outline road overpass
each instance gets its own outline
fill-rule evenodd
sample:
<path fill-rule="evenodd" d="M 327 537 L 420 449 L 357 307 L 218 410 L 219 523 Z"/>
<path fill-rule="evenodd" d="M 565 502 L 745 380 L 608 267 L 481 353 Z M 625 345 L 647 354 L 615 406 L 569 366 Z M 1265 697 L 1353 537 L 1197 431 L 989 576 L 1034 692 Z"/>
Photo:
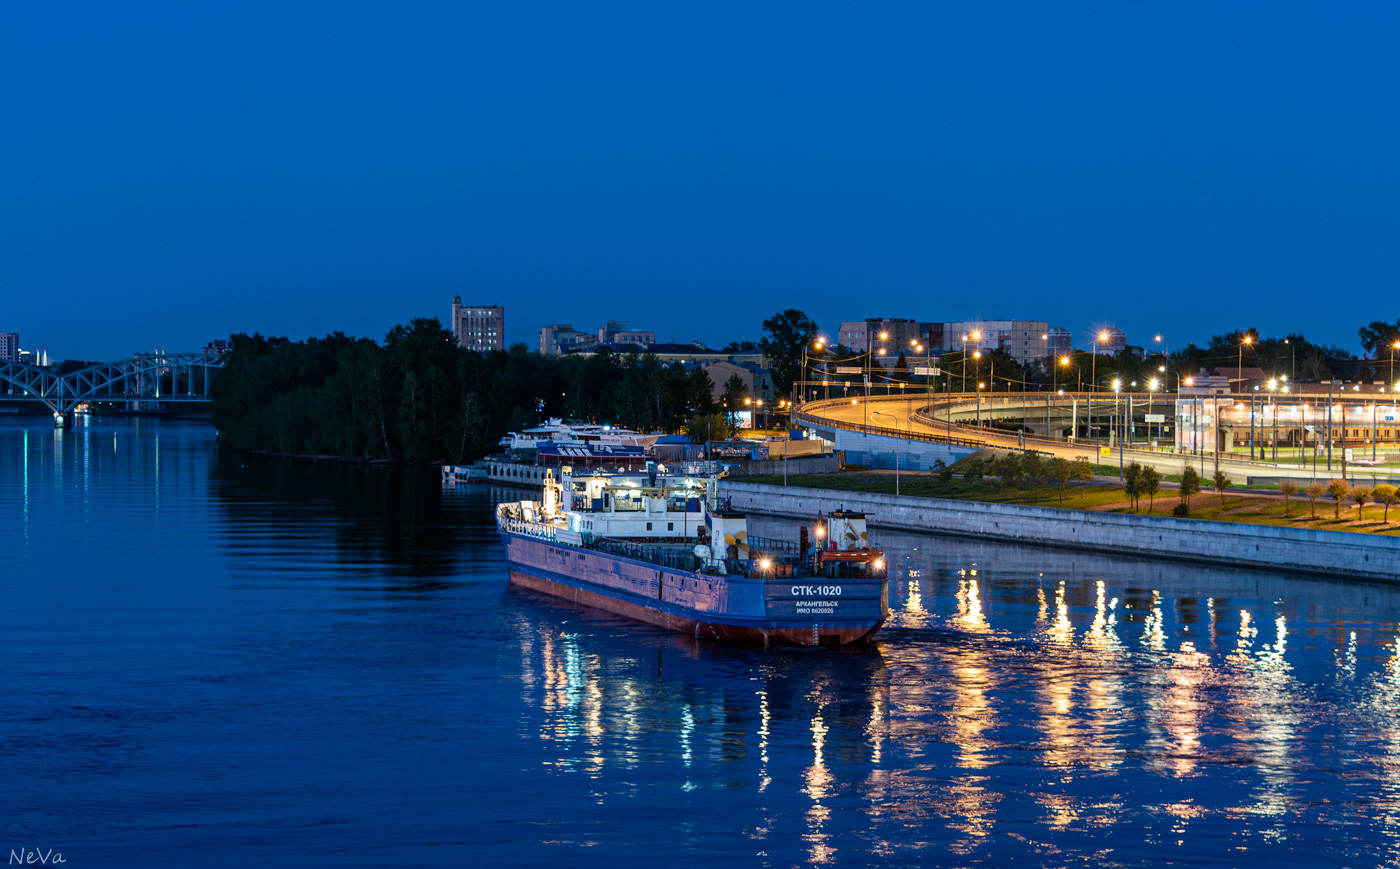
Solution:
<path fill-rule="evenodd" d="M 1085 430 L 1091 415 L 1095 426 L 1106 425 L 1115 413 L 1127 414 L 1127 402 L 1122 395 L 1106 394 L 1011 393 L 1004 395 L 957 393 L 942 395 L 923 394 L 857 396 L 806 402 L 793 412 L 793 423 L 822 433 L 835 431 L 854 432 L 898 441 L 943 443 L 965 451 L 978 448 L 1027 449 L 1071 460 L 1083 458 L 1097 464 L 1125 465 L 1134 462 L 1155 467 L 1163 473 L 1179 473 L 1187 460 L 1208 480 L 1217 467 L 1238 485 L 1252 478 L 1332 479 L 1342 477 L 1340 452 L 1335 453 L 1330 472 L 1322 461 L 1316 469 L 1311 464 L 1253 461 L 1209 448 L 1179 452 L 1167 445 L 1155 450 L 1143 445 L 1055 435 L 1065 432 Z M 1384 481 L 1397 475 L 1394 470 L 1370 469 L 1352 465 L 1346 469 L 1346 477 Z M 1151 397 L 1153 409 L 1171 419 L 1175 408 L 1172 397 Z M 1139 418 L 1148 411 L 1146 395 L 1134 395 L 1133 416 Z M 1234 402 L 1233 396 L 1220 396 L 1218 400 Z M 1201 440 L 1211 444 L 1210 431 Z M 1017 430 L 994 428 L 999 423 Z"/>

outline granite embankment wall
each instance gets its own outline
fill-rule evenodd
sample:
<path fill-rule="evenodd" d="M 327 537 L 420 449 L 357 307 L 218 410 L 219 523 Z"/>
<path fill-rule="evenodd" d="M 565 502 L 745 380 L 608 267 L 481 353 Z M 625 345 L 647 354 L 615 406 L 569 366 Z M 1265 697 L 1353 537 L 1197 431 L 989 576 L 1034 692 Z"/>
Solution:
<path fill-rule="evenodd" d="M 872 526 L 1098 551 L 1317 574 L 1336 577 L 1400 582 L 1400 538 L 1351 533 L 990 503 L 788 487 L 723 480 L 720 491 L 731 498 L 735 509 L 754 513 L 804 519 L 839 508 L 865 512 Z"/>

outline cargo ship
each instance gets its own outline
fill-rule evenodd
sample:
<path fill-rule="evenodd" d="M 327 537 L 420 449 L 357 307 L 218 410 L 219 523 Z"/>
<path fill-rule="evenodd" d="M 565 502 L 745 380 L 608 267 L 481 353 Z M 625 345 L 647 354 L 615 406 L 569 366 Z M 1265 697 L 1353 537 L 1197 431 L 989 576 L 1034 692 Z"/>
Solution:
<path fill-rule="evenodd" d="M 820 515 L 791 542 L 748 535 L 747 517 L 718 497 L 718 469 L 705 463 L 705 467 L 680 468 L 678 474 L 651 463 L 645 473 L 606 473 L 561 467 L 559 479 L 546 472 L 540 500 L 499 503 L 496 521 L 503 539 L 512 584 L 698 637 L 751 643 L 815 646 L 869 642 L 888 616 L 888 566 L 882 550 L 869 544 L 865 514 L 839 510 Z"/>

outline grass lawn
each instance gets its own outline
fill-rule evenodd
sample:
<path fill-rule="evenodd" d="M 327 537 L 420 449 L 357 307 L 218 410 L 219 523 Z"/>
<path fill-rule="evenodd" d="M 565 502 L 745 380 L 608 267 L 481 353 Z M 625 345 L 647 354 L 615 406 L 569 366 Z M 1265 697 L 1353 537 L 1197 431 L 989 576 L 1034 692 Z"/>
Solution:
<path fill-rule="evenodd" d="M 1122 502 L 1125 497 L 1120 487 L 1101 485 L 1069 485 L 1063 494 L 1055 487 L 1005 487 L 994 481 L 967 481 L 956 478 L 945 485 L 928 474 L 906 475 L 900 477 L 900 494 L 917 496 L 1069 508 L 1084 508 Z M 895 494 L 895 479 L 893 471 L 853 472 L 822 475 L 791 475 L 786 479 L 789 486 L 882 494 Z M 781 476 L 744 477 L 737 481 L 779 485 L 784 484 Z"/>
<path fill-rule="evenodd" d="M 1216 493 L 1203 493 L 1192 498 L 1191 518 L 1230 522 L 1356 532 L 1400 536 L 1400 507 L 1391 507 L 1389 521 L 1382 521 L 1386 512 L 1384 506 L 1368 504 L 1360 513 L 1354 502 L 1347 501 L 1342 504 L 1339 518 L 1335 518 L 1335 501 L 1319 499 L 1316 505 L 1316 517 L 1306 497 L 1295 497 L 1287 508 L 1282 500 L 1226 494 L 1223 501 Z M 1151 515 L 1169 516 L 1178 499 L 1172 497 L 1164 506 L 1161 498 Z M 1111 512 L 1134 512 L 1127 508 L 1119 508 Z M 1145 505 L 1138 512 L 1144 515 L 1148 512 Z"/>
<path fill-rule="evenodd" d="M 1223 501 L 1215 492 L 1204 492 L 1192 498 L 1191 518 L 1237 523 L 1298 527 L 1400 536 L 1400 506 L 1390 508 L 1389 522 L 1382 522 L 1384 506 L 1368 504 L 1359 517 L 1355 502 L 1343 502 L 1339 519 L 1334 518 L 1334 502 L 1320 499 L 1316 505 L 1316 519 L 1305 496 L 1296 496 L 1288 507 L 1279 499 L 1226 494 Z M 1009 488 L 991 480 L 967 481 L 957 478 L 945 484 L 928 474 L 901 475 L 900 494 L 906 495 L 1078 509 L 1125 503 L 1126 497 L 1121 487 L 1102 485 L 1069 485 L 1062 500 L 1057 486 Z M 883 494 L 895 494 L 894 473 L 881 471 L 815 475 L 789 475 L 788 486 Z M 1150 515 L 1169 517 L 1179 500 L 1174 490 L 1160 491 Z M 782 476 L 742 477 L 739 481 L 782 486 Z M 1148 514 L 1146 498 L 1137 513 Z M 1135 512 L 1125 506 L 1108 512 Z"/>

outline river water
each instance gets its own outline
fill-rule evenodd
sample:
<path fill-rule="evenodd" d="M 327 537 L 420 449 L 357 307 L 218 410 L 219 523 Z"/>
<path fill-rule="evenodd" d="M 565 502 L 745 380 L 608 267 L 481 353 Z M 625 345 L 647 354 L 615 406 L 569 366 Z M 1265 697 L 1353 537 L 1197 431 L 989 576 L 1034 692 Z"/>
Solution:
<path fill-rule="evenodd" d="M 746 865 L 1376 865 L 1400 862 L 1400 589 L 909 534 L 877 533 L 899 571 L 891 590 L 892 619 L 873 650 L 764 650 L 698 641 L 509 589 L 492 517 L 493 490 L 475 486 L 444 493 L 433 470 L 369 469 L 251 457 L 219 450 L 204 422 L 108 420 L 64 432 L 15 418 L 0 423 L 0 648 L 4 661 L 0 710 L 0 857 L 20 849 L 60 852 L 68 867 L 300 865 Z M 756 532 L 792 536 L 792 525 L 767 521 Z"/>

